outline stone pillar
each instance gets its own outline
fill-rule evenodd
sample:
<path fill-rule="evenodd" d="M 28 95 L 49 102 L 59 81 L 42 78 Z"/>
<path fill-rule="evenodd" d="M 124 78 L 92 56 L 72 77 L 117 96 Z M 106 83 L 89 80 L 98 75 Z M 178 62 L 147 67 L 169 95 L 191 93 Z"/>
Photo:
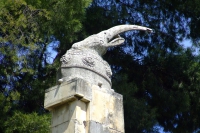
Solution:
<path fill-rule="evenodd" d="M 79 78 L 76 78 L 66 81 L 59 85 L 57 85 L 45 91 L 45 98 L 44 107 L 49 110 L 52 114 L 51 131 L 53 133 L 124 133 L 124 127 L 123 104 L 123 97 L 109 88 L 102 88 L 102 86 L 95 85 L 84 80 Z"/>

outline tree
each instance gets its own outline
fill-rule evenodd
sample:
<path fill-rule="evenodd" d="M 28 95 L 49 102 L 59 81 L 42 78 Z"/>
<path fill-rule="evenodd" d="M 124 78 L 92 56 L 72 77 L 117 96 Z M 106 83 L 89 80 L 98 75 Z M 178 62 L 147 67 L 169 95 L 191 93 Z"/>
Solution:
<path fill-rule="evenodd" d="M 151 1 L 147 0 L 136 0 L 132 1 L 126 0 L 121 0 L 103 1 L 95 0 L 87 10 L 87 14 L 88 16 L 85 25 L 86 30 L 90 35 L 112 26 L 125 23 L 143 25 L 154 29 L 155 33 L 150 35 L 142 32 L 130 32 L 122 36 L 126 37 L 126 42 L 123 46 L 110 49 L 104 57 L 111 65 L 114 74 L 112 78 L 113 84 L 113 88 L 118 92 L 124 95 L 125 128 L 126 132 L 159 132 L 157 125 L 163 127 L 165 131 L 176 132 L 193 132 L 198 130 L 200 126 L 199 115 L 199 90 L 199 86 L 197 82 L 199 82 L 198 70 L 199 64 L 199 57 L 198 53 L 194 54 L 193 49 L 199 47 L 199 34 L 196 30 L 199 25 L 198 15 L 199 13 L 199 1 L 190 1 L 185 2 L 177 0 L 174 1 L 168 0 Z M 191 39 L 194 45 L 192 48 L 184 49 L 181 43 L 185 38 Z M 91 25 L 91 21 L 94 24 L 98 23 L 98 27 Z"/>
<path fill-rule="evenodd" d="M 49 126 L 50 124 L 50 116 L 47 114 L 43 114 L 45 115 L 40 116 L 36 113 L 26 114 L 24 114 L 20 112 L 14 112 L 13 116 L 8 119 L 5 123 L 5 128 L 6 126 L 5 133 L 14 133 L 12 132 L 19 133 L 24 133 L 22 132 L 31 133 L 48 133 L 50 130 Z"/>
<path fill-rule="evenodd" d="M 72 1 L 58 0 L 52 0 L 48 1 L 44 0 L 38 0 L 34 1 L 30 0 L 1 0 L 0 3 L 0 66 L 0 90 L 1 94 L 0 96 L 2 109 L 1 107 L 2 116 L 0 128 L 1 132 L 12 132 L 12 128 L 8 123 L 16 119 L 19 121 L 15 123 L 16 132 L 23 132 L 29 128 L 29 124 L 33 124 L 34 132 L 46 132 L 48 129 L 41 130 L 37 125 L 43 122 L 46 123 L 48 117 L 42 115 L 46 112 L 43 107 L 44 95 L 44 90 L 56 84 L 56 74 L 59 64 L 59 58 L 52 64 L 48 61 L 51 57 L 47 50 L 50 43 L 58 43 L 54 46 L 54 50 L 58 50 L 62 53 L 66 50 L 77 37 L 76 34 L 81 30 L 82 26 L 81 22 L 84 20 L 85 9 L 88 5 L 90 1 L 88 0 L 76 0 Z M 34 117 L 36 117 L 35 121 L 28 121 Z M 19 122 L 26 119 L 28 123 L 24 122 Z M 47 128 L 47 125 L 40 125 Z M 26 132 L 32 132 L 32 129 Z M 60 44 L 62 48 L 59 49 Z M 36 121 L 40 119 L 42 121 Z"/>

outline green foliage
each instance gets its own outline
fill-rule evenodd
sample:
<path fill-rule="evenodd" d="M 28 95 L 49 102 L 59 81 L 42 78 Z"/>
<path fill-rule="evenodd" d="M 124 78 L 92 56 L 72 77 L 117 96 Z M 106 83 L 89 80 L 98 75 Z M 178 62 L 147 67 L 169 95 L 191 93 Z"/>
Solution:
<path fill-rule="evenodd" d="M 5 133 L 14 133 L 12 132 L 19 133 L 49 133 L 50 131 L 50 116 L 48 114 L 44 115 L 39 115 L 36 113 L 26 114 L 19 112 L 15 112 L 13 116 L 8 119 L 5 123 L 5 127 L 6 127 Z"/>
<path fill-rule="evenodd" d="M 192 85 L 187 81 L 191 75 L 185 73 L 191 66 L 193 64 L 197 61 L 194 56 L 192 56 L 191 52 L 187 51 L 177 55 L 167 54 L 163 60 L 160 56 L 159 60 L 153 61 L 151 57 L 147 58 L 152 62 L 146 61 L 150 63 L 147 64 L 146 78 L 145 76 L 144 82 L 145 90 L 151 95 L 148 98 L 148 102 L 151 107 L 157 108 L 157 120 L 159 124 L 166 128 L 165 130 L 176 132 L 186 132 L 184 131 L 190 132 L 198 128 L 190 127 L 188 124 L 191 123 L 190 120 L 194 119 L 192 116 L 188 117 L 183 115 L 189 114 L 193 111 L 192 107 L 193 99 L 190 95 L 191 90 L 187 88 Z M 187 119 L 189 122 L 186 126 L 182 119 Z M 193 123 L 193 125 L 198 126 L 199 122 L 197 123 Z"/>
<path fill-rule="evenodd" d="M 43 109 L 44 94 L 44 90 L 56 84 L 56 72 L 59 67 L 59 59 L 66 50 L 66 49 L 70 47 L 72 42 L 76 40 L 77 38 L 76 34 L 82 29 L 82 22 L 85 18 L 85 9 L 91 0 L 77 0 L 73 1 L 57 0 L 52 0 L 48 1 L 44 0 L 0 0 L 0 93 L 1 107 L 0 114 L 1 112 L 0 128 L 1 132 L 49 132 L 49 117 L 44 115 L 47 111 Z M 50 64 L 49 59 L 50 53 L 47 51 L 49 44 L 59 43 L 57 45 L 53 45 L 53 49 L 59 52 L 53 64 Z M 59 45 L 63 48 L 62 49 L 58 47 Z"/>
<path fill-rule="evenodd" d="M 15 105 L 16 107 L 20 98 L 20 93 L 16 91 L 14 91 L 10 92 L 10 94 L 8 94 L 7 93 L 9 92 L 7 92 L 5 91 L 4 93 L 0 93 L 0 118 L 1 116 L 0 125 L 1 123 L 0 130 L 3 131 L 4 131 L 4 126 L 3 126 L 5 121 L 6 121 L 9 115 L 10 110 L 13 108 L 15 108 Z M 6 94 L 7 94 L 8 95 L 6 97 L 5 94 Z"/>
<path fill-rule="evenodd" d="M 135 133 L 144 131 L 144 129 L 149 132 L 157 132 L 157 130 L 156 129 L 152 129 L 153 126 L 156 121 L 156 108 L 151 108 L 146 102 L 145 96 L 143 97 L 138 97 L 139 93 L 138 95 L 139 88 L 137 88 L 137 84 L 132 81 L 130 82 L 128 77 L 126 73 L 118 73 L 113 80 L 113 85 L 115 88 L 115 90 L 121 94 L 123 94 L 124 105 L 125 123 L 126 128 L 126 132 L 135 132 Z"/>
<path fill-rule="evenodd" d="M 67 49 L 69 49 L 74 41 L 78 41 L 77 40 L 80 35 L 80 32 L 82 28 L 82 24 L 84 19 L 85 19 L 85 10 L 91 1 L 92 0 L 58 0 L 50 0 L 51 6 L 47 7 L 51 10 L 52 19 L 50 25 L 52 28 L 53 26 L 53 35 L 60 41 L 60 45 L 59 50 L 58 57 L 60 57 L 65 53 Z"/>
<path fill-rule="evenodd" d="M 35 49 L 34 45 L 38 42 L 41 42 L 44 36 L 45 36 L 43 27 L 44 26 L 44 22 L 50 20 L 49 16 L 50 17 L 48 13 L 45 9 L 37 9 L 31 5 L 27 5 L 27 3 L 23 0 L 17 0 L 13 2 L 13 0 L 9 0 L 4 3 L 0 12 L 0 16 L 1 22 L 0 24 L 1 42 L 10 42 L 15 44 L 18 45 L 20 44 L 25 47 L 32 48 L 31 50 Z"/>

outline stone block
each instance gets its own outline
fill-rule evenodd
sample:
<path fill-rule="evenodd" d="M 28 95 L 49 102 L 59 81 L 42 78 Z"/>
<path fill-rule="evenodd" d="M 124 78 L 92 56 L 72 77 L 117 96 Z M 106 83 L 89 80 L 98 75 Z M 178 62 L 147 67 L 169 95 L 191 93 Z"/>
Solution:
<path fill-rule="evenodd" d="M 63 67 L 65 68 L 61 68 L 61 70 L 62 76 L 61 76 L 64 81 L 69 81 L 67 80 L 73 79 L 77 77 L 80 79 L 84 79 L 84 80 L 96 85 L 101 84 L 103 88 L 104 87 L 107 88 L 111 88 L 111 83 L 109 79 L 110 78 L 104 78 L 106 77 L 102 76 L 100 72 L 96 73 L 98 72 L 91 72 L 91 70 L 86 69 L 77 67 L 67 68 Z"/>
<path fill-rule="evenodd" d="M 115 133 L 121 132 L 119 133 L 124 133 L 124 120 L 123 103 L 123 99 L 122 95 L 119 94 L 110 89 L 102 88 L 99 87 L 95 85 L 93 85 L 92 88 L 92 100 L 90 103 L 89 109 L 90 111 L 90 117 L 89 119 L 91 124 L 89 130 L 90 132 L 88 133 L 93 133 L 94 131 L 93 132 L 94 128 L 96 130 L 95 133 L 102 133 L 102 129 L 105 133 L 117 132 Z"/>
<path fill-rule="evenodd" d="M 87 107 L 86 103 L 80 100 L 76 100 L 72 102 L 71 102 L 55 108 L 55 109 L 52 110 L 52 118 L 51 127 L 52 133 L 86 133 L 86 127 L 85 127 Z"/>
<path fill-rule="evenodd" d="M 124 133 L 124 124 L 123 101 L 123 96 L 113 91 L 115 90 L 99 87 L 101 86 L 91 84 L 82 79 L 76 78 L 75 79 L 64 82 L 61 85 L 55 86 L 47 90 L 45 96 L 45 108 L 52 112 L 52 133 L 61 133 L 59 132 L 66 133 Z"/>
<path fill-rule="evenodd" d="M 77 98 L 82 100 L 83 101 L 88 102 L 91 100 L 92 96 L 91 86 L 88 83 L 81 79 L 76 78 L 68 81 L 66 81 L 59 85 L 57 85 L 51 88 L 46 90 L 45 93 L 44 108 L 50 110 L 54 108 L 56 106 L 58 106 L 65 103 L 76 100 Z"/>

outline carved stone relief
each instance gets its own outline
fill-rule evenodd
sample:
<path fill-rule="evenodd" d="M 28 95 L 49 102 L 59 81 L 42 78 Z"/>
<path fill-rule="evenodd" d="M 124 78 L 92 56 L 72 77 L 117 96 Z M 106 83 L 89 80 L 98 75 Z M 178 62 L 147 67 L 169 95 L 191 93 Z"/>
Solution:
<path fill-rule="evenodd" d="M 86 65 L 91 66 L 89 67 L 94 67 L 95 63 L 94 59 L 91 57 L 86 57 L 82 58 L 83 63 Z"/>
<path fill-rule="evenodd" d="M 104 62 L 105 68 L 107 76 L 110 78 L 111 78 L 112 74 L 112 73 L 111 69 L 109 65 L 105 60 Z"/>
<path fill-rule="evenodd" d="M 62 64 L 68 64 L 70 62 L 71 58 L 72 57 L 68 54 L 65 54 L 65 56 L 64 54 L 60 60 Z"/>

